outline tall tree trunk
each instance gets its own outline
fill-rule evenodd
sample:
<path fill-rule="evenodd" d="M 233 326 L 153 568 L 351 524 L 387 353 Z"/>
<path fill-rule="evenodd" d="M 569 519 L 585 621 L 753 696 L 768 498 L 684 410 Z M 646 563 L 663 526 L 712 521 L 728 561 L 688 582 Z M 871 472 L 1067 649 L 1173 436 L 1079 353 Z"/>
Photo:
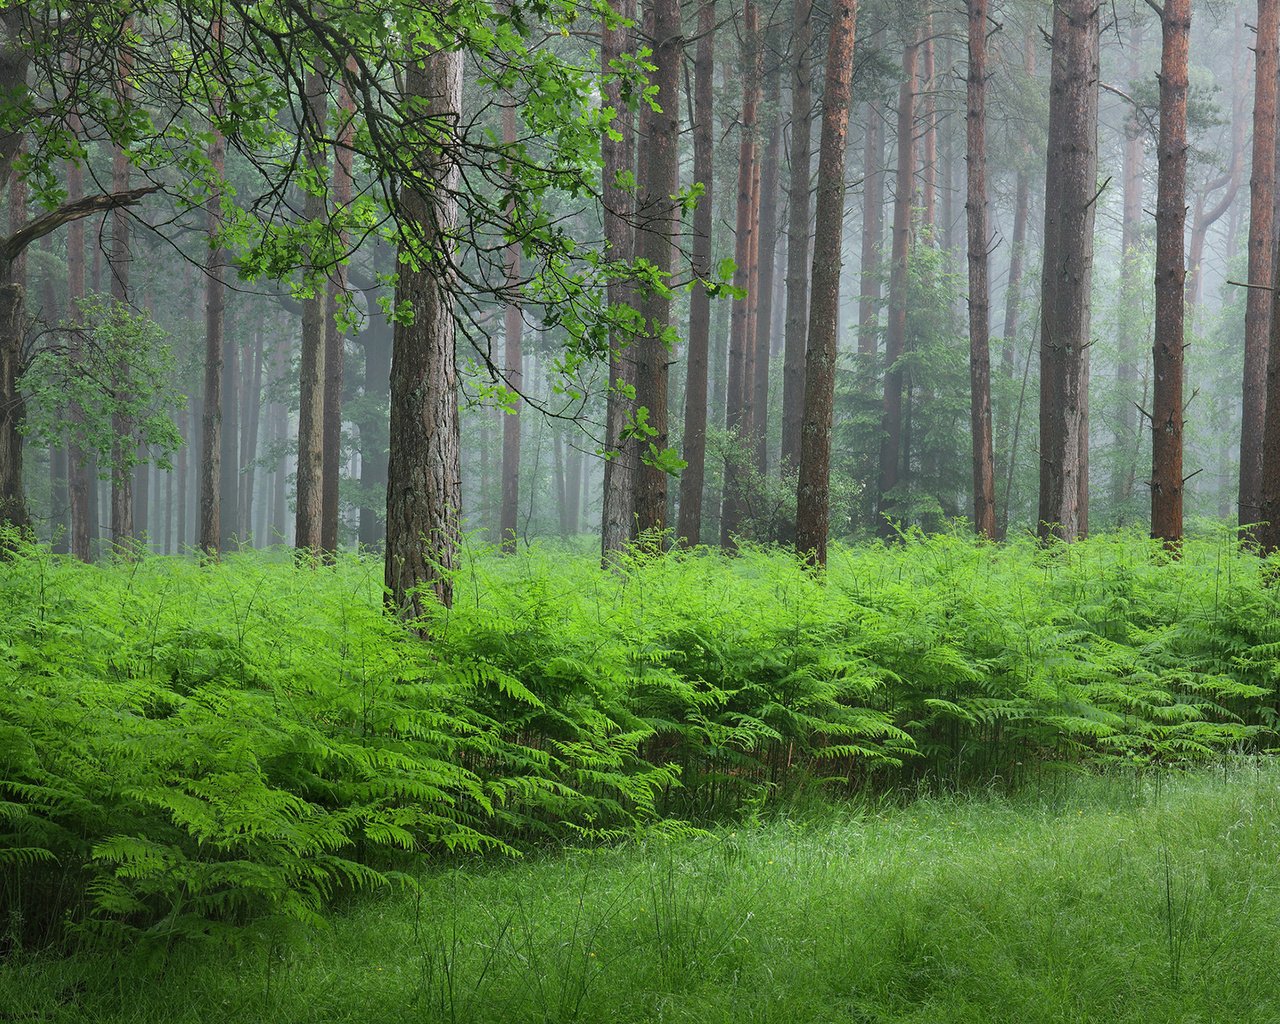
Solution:
<path fill-rule="evenodd" d="M 974 526 L 979 534 L 989 539 L 996 536 L 989 333 L 988 241 L 985 132 L 987 0 L 968 0 L 967 151 L 967 191 L 971 414 Z"/>
<path fill-rule="evenodd" d="M 0 267 L 0 522 L 24 530 L 31 525 L 23 488 L 23 448 L 21 427 L 25 420 L 25 400 L 17 384 L 22 368 L 22 342 L 24 334 L 24 290 L 22 285 L 11 280 L 13 270 L 12 261 L 5 261 Z"/>
<path fill-rule="evenodd" d="M 1271 299 L 1267 288 L 1271 286 L 1273 274 L 1273 230 L 1275 194 L 1278 38 L 1280 34 L 1280 0 L 1258 0 L 1253 127 L 1253 136 L 1248 247 L 1248 273 L 1251 286 L 1246 297 L 1242 421 L 1238 517 L 1240 526 L 1256 523 L 1262 518 L 1262 446 L 1265 420 Z"/>
<path fill-rule="evenodd" d="M 134 448 L 133 423 L 123 411 L 112 414 L 111 529 L 113 546 L 121 550 L 137 536 L 134 515 L 134 477 L 131 463 Z M 116 303 L 126 304 L 129 300 L 129 214 L 123 207 L 112 211 L 109 262 L 111 296 Z M 117 147 L 113 154 L 113 191 L 124 192 L 129 187 L 130 169 L 127 156 Z M 128 364 L 122 361 L 113 371 L 112 388 L 117 402 L 126 399 L 131 389 Z M 121 74 L 126 74 L 122 61 Z"/>
<path fill-rule="evenodd" d="M 1191 20 L 1191 0 L 1165 0 L 1162 18 L 1162 50 L 1160 84 L 1160 118 L 1156 225 L 1155 310 L 1152 494 L 1152 535 L 1172 546 L 1181 542 L 1183 527 L 1183 385 L 1187 130 L 1188 63 Z"/>
<path fill-rule="evenodd" d="M 1087 449 L 1087 349 L 1090 339 L 1090 299 L 1097 164 L 1099 9 L 1093 0 L 1055 0 L 1053 25 L 1042 293 L 1040 432 L 1041 459 L 1038 534 L 1043 538 L 1074 539 L 1086 529 L 1084 501 L 1087 491 L 1087 470 L 1081 456 Z"/>
<path fill-rule="evenodd" d="M 923 95 L 922 100 L 924 125 L 921 187 L 922 225 L 931 242 L 936 245 L 936 215 L 938 147 L 937 107 L 935 65 L 935 53 L 932 15 L 926 15 L 922 48 Z"/>
<path fill-rule="evenodd" d="M 1141 240 L 1145 156 L 1144 141 L 1145 133 L 1137 110 L 1132 110 L 1126 120 L 1122 162 L 1123 207 L 1122 220 L 1120 283 L 1123 310 L 1141 309 L 1141 284 L 1138 272 L 1141 261 Z M 1138 431 L 1136 406 L 1131 397 L 1139 376 L 1140 343 L 1131 320 L 1123 319 L 1117 346 L 1117 379 L 1121 396 L 1117 419 L 1116 445 L 1118 451 L 1125 452 L 1135 449 Z M 1136 462 L 1127 460 L 1117 468 L 1113 497 L 1116 505 L 1122 512 L 1132 497 L 1136 472 Z M 1128 40 L 1129 58 L 1128 75 L 1131 81 L 1137 81 L 1141 73 L 1142 21 L 1136 18 Z"/>
<path fill-rule="evenodd" d="M 781 142 L 781 106 L 780 85 L 781 69 L 775 64 L 767 76 L 766 109 L 770 128 L 760 168 L 760 186 L 758 210 L 758 229 L 755 235 L 756 255 L 754 390 L 752 405 L 752 420 L 755 450 L 755 468 L 762 477 L 767 471 L 768 416 L 774 268 L 777 239 L 777 207 Z"/>
<path fill-rule="evenodd" d="M 641 233 L 638 238 L 638 254 L 665 277 L 674 270 L 675 238 L 679 228 L 680 209 L 673 197 L 679 188 L 679 78 L 684 49 L 679 0 L 652 0 L 653 75 L 650 82 L 657 87 L 656 102 L 660 109 L 645 104 L 640 111 L 644 158 L 639 179 Z M 670 321 L 671 293 L 664 289 L 648 289 L 640 301 L 647 335 L 638 341 L 636 405 L 648 411 L 649 443 L 661 452 L 668 447 L 668 347 L 663 338 Z M 635 510 L 638 534 L 665 528 L 668 475 L 665 469 L 642 463 L 636 485 Z"/>
<path fill-rule="evenodd" d="M 811 0 L 795 0 L 793 14 L 790 130 L 786 294 L 786 310 L 784 347 L 781 463 L 784 473 L 798 466 L 802 430 L 805 383 L 805 357 L 808 317 L 810 210 L 812 103 L 810 75 Z"/>
<path fill-rule="evenodd" d="M 881 297 L 881 252 L 884 230 L 884 112 L 879 99 L 867 103 L 867 129 L 865 134 L 863 204 L 863 222 L 861 244 L 859 318 L 858 325 L 858 353 L 870 364 L 878 351 L 878 309 Z"/>
<path fill-rule="evenodd" d="M 239 515 L 239 501 L 241 477 L 240 453 L 241 414 L 240 409 L 241 388 L 240 347 L 235 332 L 226 332 L 224 324 L 223 336 L 222 383 L 221 391 L 222 407 L 220 434 L 221 445 L 219 485 L 220 528 L 219 550 L 228 550 L 243 538 L 243 530 Z"/>
<path fill-rule="evenodd" d="M 611 456 L 605 461 L 602 492 L 602 560 L 608 564 L 634 537 L 635 486 L 638 469 L 638 445 L 623 435 L 635 409 L 627 391 L 635 385 L 634 339 L 624 328 L 616 327 L 610 331 L 610 352 L 606 418 L 606 446 Z M 607 260 L 630 261 L 636 251 L 632 227 L 634 200 L 620 179 L 633 173 L 635 150 L 634 115 L 622 99 L 621 84 L 611 70 L 611 63 L 631 49 L 631 33 L 628 25 L 602 27 L 601 63 L 605 81 L 604 100 L 617 113 L 613 124 L 619 139 L 606 134 L 602 142 L 602 193 Z M 608 285 L 607 302 L 614 309 L 634 302 L 633 289 L 624 281 L 615 281 Z M 617 0 L 615 10 L 623 19 L 632 20 L 635 14 L 635 0 Z"/>
<path fill-rule="evenodd" d="M 501 521 L 500 534 L 502 551 L 512 553 L 516 550 L 520 471 L 521 397 L 519 393 L 523 385 L 522 365 L 523 361 L 522 348 L 523 316 L 520 304 L 513 297 L 509 297 L 504 310 L 504 371 L 507 387 L 516 393 L 512 403 L 512 411 L 502 417 Z M 505 255 L 507 288 L 515 289 L 521 273 L 521 256 L 518 244 L 507 245 Z M 502 110 L 502 130 L 504 145 L 513 146 L 516 140 L 515 106 L 508 104 Z"/>
<path fill-rule="evenodd" d="M 811 565 L 826 566 L 829 519 L 830 452 L 837 348 L 837 323 L 844 207 L 844 177 L 857 11 L 856 0 L 836 0 L 833 8 L 827 55 L 820 146 L 812 284 L 806 365 L 804 412 L 797 498 L 797 550 Z"/>
<path fill-rule="evenodd" d="M 376 490 L 386 491 L 387 479 L 387 421 L 381 414 L 375 413 L 359 423 L 361 442 L 361 489 L 366 496 Z M 390 374 L 391 346 L 391 328 L 383 317 L 376 317 L 366 328 L 361 337 L 365 353 L 364 389 L 366 401 L 372 396 L 385 396 Z M 384 538 L 384 527 L 375 509 L 368 506 L 368 497 L 360 509 L 359 538 L 361 546 L 372 549 L 381 548 Z M 376 303 L 369 308 L 377 309 Z"/>
<path fill-rule="evenodd" d="M 700 543 L 705 470 L 708 393 L 709 340 L 711 325 L 711 298 L 707 289 L 695 283 L 691 294 L 685 398 L 684 442 L 683 458 L 687 464 L 681 476 L 678 527 L 678 538 L 685 547 Z M 693 274 L 700 279 L 711 278 L 711 250 L 713 219 L 714 74 L 715 0 L 701 0 L 694 74 L 694 109 L 693 113 L 694 179 L 704 187 L 694 214 L 691 260 Z"/>
<path fill-rule="evenodd" d="M 92 541 L 96 536 L 96 501 L 90 503 L 96 492 L 89 455 L 80 442 L 84 430 L 85 412 L 78 403 L 71 403 L 68 412 L 71 438 L 68 448 L 68 497 L 71 525 L 71 552 L 76 558 L 88 562 L 92 556 Z M 68 225 L 66 241 L 67 251 L 67 320 L 72 323 L 78 319 L 80 303 L 85 293 L 85 226 L 83 220 L 75 220 Z M 67 174 L 68 201 L 75 201 L 83 195 L 83 170 L 78 163 L 70 161 L 66 164 Z M 77 365 L 82 358 L 79 332 L 72 332 L 70 358 L 73 365 Z"/>
<path fill-rule="evenodd" d="M 391 372 L 391 410 L 385 580 L 390 605 L 401 614 L 418 620 L 426 608 L 424 588 L 429 588 L 443 607 L 452 606 L 452 571 L 456 563 L 461 497 L 460 444 L 453 287 L 454 271 L 436 253 L 448 251 L 457 222 L 457 201 L 450 197 L 458 182 L 457 167 L 425 146 L 416 155 L 417 180 L 403 183 L 399 210 L 404 227 L 419 244 L 415 261 L 401 260 L 394 305 L 411 310 L 412 322 L 396 322 Z M 439 51 L 406 68 L 404 102 L 411 114 L 419 113 L 434 123 L 456 120 L 462 100 L 462 57 L 459 51 Z"/>
<path fill-rule="evenodd" d="M 897 166 L 889 295 L 877 502 L 879 514 L 878 533 L 887 540 L 895 535 L 893 492 L 900 482 L 902 454 L 903 406 L 903 369 L 901 362 L 905 349 L 913 195 L 914 145 L 914 103 L 916 84 L 916 43 L 908 43 L 903 54 L 903 82 L 900 87 L 897 116 Z"/>
<path fill-rule="evenodd" d="M 296 480 L 295 548 L 317 554 L 323 551 L 322 522 L 323 518 L 324 415 L 326 336 L 329 317 L 327 284 L 316 281 L 313 294 L 303 301 L 299 394 L 298 458 Z M 327 114 L 326 87 L 322 76 L 313 70 L 306 77 L 307 118 L 314 136 L 308 147 L 307 159 L 314 173 L 323 174 L 327 162 L 323 149 L 316 140 L 323 139 Z M 304 220 L 314 223 L 325 218 L 325 196 L 308 193 L 304 205 Z M 313 275 L 317 268 L 313 265 L 309 269 Z"/>
<path fill-rule="evenodd" d="M 331 271 L 328 286 L 328 315 L 325 322 L 324 389 L 321 431 L 321 516 L 320 547 L 328 556 L 337 552 L 339 544 L 341 463 L 342 459 L 342 401 L 345 354 L 345 331 L 340 321 L 340 298 L 347 290 L 346 269 L 341 263 Z M 332 190 L 335 210 L 341 218 L 352 201 L 353 179 L 354 101 L 340 78 L 338 100 L 341 121 L 334 146 Z M 340 246 L 345 249 L 348 241 L 347 232 L 343 228 Z"/>
<path fill-rule="evenodd" d="M 737 442 L 744 441 L 748 426 L 746 405 L 751 390 L 749 368 L 754 349 L 749 333 L 750 305 L 754 298 L 750 293 L 750 270 L 754 222 L 753 203 L 753 185 L 756 163 L 755 134 L 760 88 L 761 60 L 758 27 L 758 12 L 754 4 L 748 0 L 744 6 L 743 77 L 743 98 L 738 165 L 738 186 L 735 224 L 734 287 L 748 294 L 744 299 L 735 300 L 731 312 L 728 384 L 726 400 L 726 428 Z M 720 532 L 721 546 L 731 549 L 740 528 L 745 506 L 743 467 L 745 461 L 739 452 L 731 450 L 725 460 Z"/>
<path fill-rule="evenodd" d="M 259 432 L 262 403 L 264 344 L 262 327 L 255 329 L 251 372 L 245 375 L 243 391 L 244 397 L 241 408 L 241 432 L 239 462 L 242 467 L 241 478 L 239 519 L 247 541 L 251 539 L 256 547 L 262 544 L 253 527 L 254 493 Z"/>
<path fill-rule="evenodd" d="M 198 547 L 210 555 L 219 552 L 222 535 L 221 482 L 223 391 L 223 349 L 225 298 L 224 266 L 226 254 L 218 239 L 222 229 L 221 202 L 221 187 L 214 189 L 206 203 L 207 227 L 210 249 L 205 272 L 205 355 L 200 466 Z M 220 179 L 225 171 L 226 140 L 215 126 L 209 156 L 216 180 Z M 215 39 L 221 39 L 221 26 L 216 22 L 213 29 Z M 215 101 L 219 114 L 222 102 Z"/>

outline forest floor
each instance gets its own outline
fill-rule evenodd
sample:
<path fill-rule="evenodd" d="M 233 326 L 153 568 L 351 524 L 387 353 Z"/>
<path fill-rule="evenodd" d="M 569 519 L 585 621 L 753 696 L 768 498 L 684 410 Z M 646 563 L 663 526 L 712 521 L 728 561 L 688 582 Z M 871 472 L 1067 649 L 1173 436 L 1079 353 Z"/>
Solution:
<path fill-rule="evenodd" d="M 0 1020 L 127 1022 L 447 1022 L 451 1024 L 557 1024 L 607 1022 L 1019 1022 L 1274 1022 L 1280 1019 L 1280 856 L 1280 769 L 1252 761 L 1189 775 L 1079 775 L 1047 770 L 1015 796 L 928 797 L 905 805 L 799 805 L 760 823 L 730 826 L 696 837 L 529 855 L 519 862 L 456 861 L 423 874 L 421 892 L 361 899 L 331 915 L 330 926 L 238 952 L 202 945 L 181 946 L 163 965 L 97 955 L 10 961 L 0 973 Z"/>

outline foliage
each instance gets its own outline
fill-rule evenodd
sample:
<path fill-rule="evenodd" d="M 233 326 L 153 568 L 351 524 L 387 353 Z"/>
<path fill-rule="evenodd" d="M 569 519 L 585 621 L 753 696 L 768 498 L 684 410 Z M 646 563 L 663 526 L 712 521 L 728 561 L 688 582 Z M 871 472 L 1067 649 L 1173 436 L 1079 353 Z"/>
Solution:
<path fill-rule="evenodd" d="M 733 825 L 704 836 L 574 851 L 486 871 L 463 865 L 424 873 L 421 894 L 366 902 L 334 917 L 333 927 L 262 949 L 258 955 L 204 948 L 175 951 L 160 970 L 136 957 L 13 958 L 0 975 L 0 1017 L 78 1024 L 195 1024 L 213 1019 L 259 1024 L 295 1021 L 449 1024 L 654 1024 L 874 1021 L 880 1024 L 1047 1024 L 1223 1021 L 1272 1024 L 1280 998 L 1274 955 L 1280 918 L 1280 781 L 1273 766 L 1245 763 L 1180 778 L 1163 772 L 1112 772 L 1099 779 L 1046 771 L 1018 795 L 923 799 L 902 808 L 883 802 L 841 807 L 818 803 L 775 820 Z"/>
<path fill-rule="evenodd" d="M 171 416 L 185 404 L 185 397 L 173 384 L 175 363 L 166 332 L 144 312 L 134 312 L 125 304 L 100 295 L 92 295 L 78 302 L 79 318 L 59 328 L 67 342 L 40 348 L 21 378 L 21 386 L 29 395 L 26 428 L 29 435 L 44 444 L 62 447 L 68 438 L 84 452 L 96 455 L 101 473 L 114 469 L 127 470 L 141 462 L 140 449 L 153 451 L 161 468 L 171 468 L 170 457 L 184 442 Z M 72 407 L 79 411 L 78 418 L 67 414 Z"/>
<path fill-rule="evenodd" d="M 618 837 L 672 818 L 750 812 L 781 796 L 820 785 L 834 792 L 1020 779 L 1046 760 L 1095 765 L 1185 762 L 1264 742 L 1275 719 L 1277 592 L 1267 584 L 1275 566 L 1239 552 L 1230 534 L 1189 541 L 1176 561 L 1155 544 L 1126 534 L 1043 550 L 1022 541 L 1000 549 L 959 534 L 834 550 L 826 576 L 815 576 L 785 552 L 635 554 L 608 572 L 594 558 L 541 547 L 508 559 L 473 549 L 455 585 L 455 608 L 436 612 L 425 642 L 382 613 L 381 569 L 351 557 L 325 568 L 299 569 L 285 553 L 236 555 L 212 565 L 156 556 L 128 565 L 87 566 L 17 542 L 0 571 L 0 870 L 0 908 L 12 940 L 38 944 L 66 931 L 120 941 L 228 934 L 247 921 L 313 922 L 336 894 L 410 884 L 409 854 L 513 853 L 545 840 Z"/>

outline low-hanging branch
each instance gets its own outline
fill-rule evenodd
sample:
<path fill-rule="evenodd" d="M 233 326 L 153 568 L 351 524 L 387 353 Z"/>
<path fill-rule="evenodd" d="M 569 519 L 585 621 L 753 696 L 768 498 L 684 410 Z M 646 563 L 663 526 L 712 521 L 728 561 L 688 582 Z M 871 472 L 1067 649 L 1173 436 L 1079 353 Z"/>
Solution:
<path fill-rule="evenodd" d="M 159 189 L 159 185 L 151 185 L 126 191 L 87 196 L 66 202 L 52 210 L 33 219 L 17 231 L 0 242 L 0 259 L 7 262 L 13 260 L 34 242 L 68 223 L 121 207 L 134 205 Z"/>

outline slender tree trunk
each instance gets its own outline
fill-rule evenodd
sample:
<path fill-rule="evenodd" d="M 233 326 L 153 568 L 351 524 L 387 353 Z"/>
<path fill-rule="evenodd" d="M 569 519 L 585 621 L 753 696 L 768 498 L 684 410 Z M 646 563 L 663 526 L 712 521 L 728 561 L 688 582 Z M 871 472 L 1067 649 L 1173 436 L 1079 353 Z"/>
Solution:
<path fill-rule="evenodd" d="M 327 286 L 317 281 L 312 296 L 305 299 L 303 307 L 299 391 L 298 457 L 296 480 L 295 548 L 317 554 L 323 551 L 323 519 L 324 417 L 326 334 L 330 316 Z M 321 74 L 313 71 L 306 76 L 308 119 L 317 139 L 322 138 L 327 117 L 326 87 Z M 325 218 L 324 196 L 308 193 L 304 205 L 304 218 L 313 224 Z M 309 144 L 307 158 L 313 171 L 322 175 L 327 162 L 323 149 L 314 140 Z"/>
<path fill-rule="evenodd" d="M 884 111 L 878 99 L 867 103 L 867 128 L 864 141 L 863 227 L 861 241 L 860 294 L 858 330 L 858 353 L 868 363 L 873 361 L 878 349 L 878 309 L 881 298 L 881 250 L 884 232 Z"/>
<path fill-rule="evenodd" d="M 726 428 L 739 442 L 745 437 L 748 427 L 746 408 L 750 391 L 750 364 L 754 349 L 749 333 L 750 305 L 754 298 L 750 293 L 750 271 L 754 222 L 752 201 L 756 159 L 754 138 L 760 90 L 761 55 L 759 46 L 758 11 L 749 0 L 744 5 L 743 80 L 743 107 L 740 130 L 733 286 L 747 294 L 745 299 L 735 300 L 731 313 L 728 384 L 726 400 Z M 741 526 L 745 499 L 742 475 L 744 459 L 732 450 L 725 460 L 720 532 L 721 546 L 732 549 Z"/>
<path fill-rule="evenodd" d="M 31 524 L 23 489 L 23 449 L 21 427 L 25 420 L 25 400 L 18 386 L 22 357 L 22 341 L 24 333 L 24 290 L 22 285 L 11 280 L 13 266 L 11 260 L 0 263 L 0 522 L 25 531 Z"/>
<path fill-rule="evenodd" d="M 936 94 L 935 53 L 932 15 L 927 15 L 924 24 L 924 39 L 922 47 L 923 94 L 922 99 L 924 125 L 922 171 L 922 225 L 927 236 L 936 244 L 936 214 L 938 150 L 937 103 Z"/>
<path fill-rule="evenodd" d="M 679 0 L 652 0 L 653 75 L 650 82 L 658 87 L 655 99 L 661 110 L 645 104 L 641 109 L 641 131 L 644 155 L 639 180 L 642 230 L 638 238 L 638 254 L 665 276 L 674 270 L 675 240 L 679 227 L 680 210 L 673 198 L 679 188 L 679 82 L 684 47 Z M 648 409 L 649 442 L 660 452 L 668 448 L 668 347 L 662 338 L 671 318 L 671 298 L 668 290 L 650 289 L 640 299 L 646 334 L 638 343 L 636 398 L 638 408 Z M 662 468 L 644 464 L 638 471 L 635 507 L 638 534 L 665 529 L 668 475 Z"/>
<path fill-rule="evenodd" d="M 1183 384 L 1187 131 L 1188 62 L 1191 21 L 1191 0 L 1165 0 L 1162 21 L 1163 38 L 1160 81 L 1160 117 L 1156 229 L 1154 380 L 1153 408 L 1152 535 L 1171 547 L 1181 543 L 1183 527 Z"/>
<path fill-rule="evenodd" d="M 461 495 L 460 445 L 452 269 L 442 260 L 428 260 L 425 254 L 448 250 L 457 222 L 457 202 L 451 196 L 458 183 L 458 169 L 426 147 L 415 156 L 420 182 L 406 182 L 402 187 L 399 215 L 405 228 L 421 244 L 417 261 L 400 260 L 395 305 L 412 311 L 412 323 L 396 322 L 391 372 L 391 412 L 385 579 L 389 604 L 402 615 L 418 620 L 426 608 L 424 589 L 430 589 L 443 607 L 452 605 L 452 571 L 456 563 Z M 460 112 L 462 96 L 462 54 L 457 51 L 440 51 L 405 69 L 405 104 L 435 122 L 452 122 Z"/>
<path fill-rule="evenodd" d="M 837 323 L 844 207 L 844 179 L 857 8 L 856 0 L 835 0 L 828 44 L 820 143 L 817 200 L 817 227 L 815 235 L 802 434 L 797 500 L 797 550 L 811 565 L 826 566 L 829 519 L 830 454 L 837 344 Z"/>
<path fill-rule="evenodd" d="M 387 479 L 387 420 L 376 414 L 360 422 L 361 448 L 361 477 L 362 491 L 367 495 L 377 490 L 386 491 Z M 365 354 L 365 366 L 364 387 L 366 398 L 385 395 L 390 374 L 391 344 L 391 329 L 383 317 L 370 324 L 362 335 Z M 382 547 L 384 536 L 383 525 L 375 509 L 366 505 L 360 509 L 359 536 L 362 547 L 373 549 Z"/>
<path fill-rule="evenodd" d="M 987 0 L 968 0 L 967 151 L 967 191 L 971 414 L 974 526 L 981 536 L 992 539 L 996 536 L 989 335 L 988 228 L 988 204 L 986 180 L 986 60 Z"/>
<path fill-rule="evenodd" d="M 1099 10 L 1094 0 L 1055 0 L 1050 97 L 1042 299 L 1040 428 L 1041 459 L 1038 533 L 1043 538 L 1075 539 L 1086 529 L 1087 470 L 1081 456 L 1087 449 L 1087 349 L 1090 339 L 1090 299 L 1097 164 Z"/>
<path fill-rule="evenodd" d="M 321 431 L 321 549 L 330 556 L 337 552 L 339 545 L 341 464 L 342 460 L 342 401 L 345 355 L 345 331 L 340 321 L 340 298 L 347 290 L 346 267 L 339 265 L 331 271 L 328 286 L 328 315 L 325 320 L 324 390 Z M 353 179 L 354 100 L 340 80 L 338 100 L 341 121 L 334 148 L 334 171 L 331 185 L 335 210 L 341 218 L 352 201 Z M 349 234 L 343 228 L 340 244 L 345 250 Z"/>
<path fill-rule="evenodd" d="M 1280 34 L 1280 0 L 1258 0 L 1256 24 L 1254 110 L 1248 253 L 1249 284 L 1270 287 L 1273 275 L 1273 229 L 1275 190 L 1278 38 Z M 1238 520 L 1241 527 L 1258 522 L 1262 518 L 1262 447 L 1265 419 L 1271 297 L 1265 287 L 1251 287 L 1246 295 L 1243 394 Z"/>
<path fill-rule="evenodd" d="M 221 447 L 219 485 L 220 528 L 219 550 L 228 550 L 244 537 L 239 514 L 240 487 L 241 481 L 240 453 L 241 412 L 240 408 L 241 388 L 240 347 L 235 332 L 226 332 L 224 323 L 223 336 L 222 381 L 221 393 L 222 409 L 220 432 Z"/>
<path fill-rule="evenodd" d="M 903 369 L 901 362 L 905 349 L 913 193 L 914 147 L 914 103 L 916 84 L 916 44 L 908 43 L 903 56 L 903 82 L 900 87 L 897 117 L 897 170 L 885 359 L 884 390 L 877 498 L 879 535 L 888 539 L 895 535 L 893 492 L 900 483 L 902 455 L 903 405 Z"/>
<path fill-rule="evenodd" d="M 517 520 L 519 505 L 521 408 L 522 400 L 519 393 L 523 385 L 522 365 L 523 361 L 522 348 L 523 316 L 520 303 L 509 297 L 504 310 L 504 370 L 507 387 L 516 393 L 512 405 L 513 411 L 502 417 L 501 523 L 500 534 L 502 550 L 512 554 L 516 549 Z M 514 290 L 521 273 L 521 256 L 518 244 L 508 245 L 505 255 L 507 287 Z M 514 145 L 516 138 L 515 107 L 509 104 L 502 111 L 503 144 Z"/>
<path fill-rule="evenodd" d="M 635 409 L 627 390 L 635 385 L 635 364 L 631 334 L 619 326 L 610 331 L 610 354 L 606 417 L 606 446 L 611 454 L 604 464 L 601 540 L 603 561 L 608 564 L 635 536 L 635 491 L 638 468 L 638 445 L 623 435 Z M 622 99 L 620 82 L 612 75 L 610 64 L 631 49 L 631 34 L 628 26 L 602 27 L 601 62 L 606 81 L 603 100 L 617 112 L 613 125 L 619 136 L 616 140 L 607 134 L 602 142 L 602 193 L 604 212 L 604 234 L 610 260 L 629 261 L 636 251 L 632 225 L 634 203 L 630 191 L 620 183 L 620 177 L 632 174 L 635 156 L 634 116 Z M 633 303 L 633 290 L 627 282 L 617 281 L 608 284 L 607 302 L 614 309 Z M 635 19 L 635 0 L 617 0 L 616 12 L 624 19 Z"/>
<path fill-rule="evenodd" d="M 781 140 L 781 104 L 780 87 L 781 69 L 775 65 L 767 76 L 766 108 L 770 126 L 768 138 L 759 171 L 760 185 L 758 212 L 758 227 L 754 241 L 757 247 L 755 301 L 753 429 L 755 448 L 755 468 L 762 477 L 766 472 L 768 463 L 767 448 L 770 365 L 775 253 L 778 238 L 777 217 Z"/>
<path fill-rule="evenodd" d="M 781 463 L 784 474 L 798 466 L 803 419 L 806 335 L 808 321 L 811 155 L 811 110 L 812 104 L 809 51 L 811 40 L 811 0 L 795 0 L 793 12 L 791 95 L 788 206 L 786 309 L 784 348 Z"/>
<path fill-rule="evenodd" d="M 176 458 L 177 492 L 176 525 L 177 550 L 188 544 L 187 529 L 187 521 L 189 457 L 188 453 L 191 445 L 192 435 L 192 418 L 190 410 L 184 408 L 179 414 L 178 428 L 184 442 L 178 450 Z M 173 553 L 174 549 L 166 544 L 167 553 Z"/>
<path fill-rule="evenodd" d="M 1123 208 L 1122 219 L 1120 285 L 1123 311 L 1141 309 L 1143 284 L 1139 279 L 1143 201 L 1145 151 L 1144 146 L 1145 130 L 1135 109 L 1126 119 L 1122 163 Z M 1121 397 L 1117 415 L 1116 448 L 1122 452 L 1133 449 L 1138 435 L 1137 410 L 1132 397 L 1139 375 L 1141 345 L 1131 316 L 1122 317 L 1117 346 L 1117 380 Z M 1117 468 L 1113 498 L 1123 520 L 1123 511 L 1132 498 L 1137 463 L 1126 461 Z M 1135 19 L 1128 41 L 1128 78 L 1137 82 L 1141 73 L 1140 59 L 1143 35 L 1142 20 Z"/>
<path fill-rule="evenodd" d="M 223 347 L 225 300 L 224 268 L 226 253 L 217 240 L 222 228 L 221 205 L 221 189 L 215 189 L 206 202 L 207 226 L 210 248 L 206 269 L 205 320 L 206 329 L 199 493 L 199 524 L 197 544 L 206 553 L 217 554 L 222 536 L 220 490 L 222 451 L 223 371 Z M 215 128 L 209 156 L 216 178 L 221 178 L 225 168 L 226 142 L 221 133 Z M 214 37 L 221 38 L 221 27 L 215 23 Z"/>
<path fill-rule="evenodd" d="M 711 323 L 711 298 L 706 288 L 696 284 L 691 292 L 686 384 L 683 458 L 687 464 L 681 476 L 678 529 L 679 540 L 686 547 L 700 543 L 705 470 L 707 418 L 709 342 Z M 694 215 L 691 261 L 693 274 L 700 279 L 711 278 L 711 247 L 713 226 L 714 64 L 715 0 L 701 0 L 694 77 L 694 110 L 693 115 L 694 179 L 704 187 Z"/>

